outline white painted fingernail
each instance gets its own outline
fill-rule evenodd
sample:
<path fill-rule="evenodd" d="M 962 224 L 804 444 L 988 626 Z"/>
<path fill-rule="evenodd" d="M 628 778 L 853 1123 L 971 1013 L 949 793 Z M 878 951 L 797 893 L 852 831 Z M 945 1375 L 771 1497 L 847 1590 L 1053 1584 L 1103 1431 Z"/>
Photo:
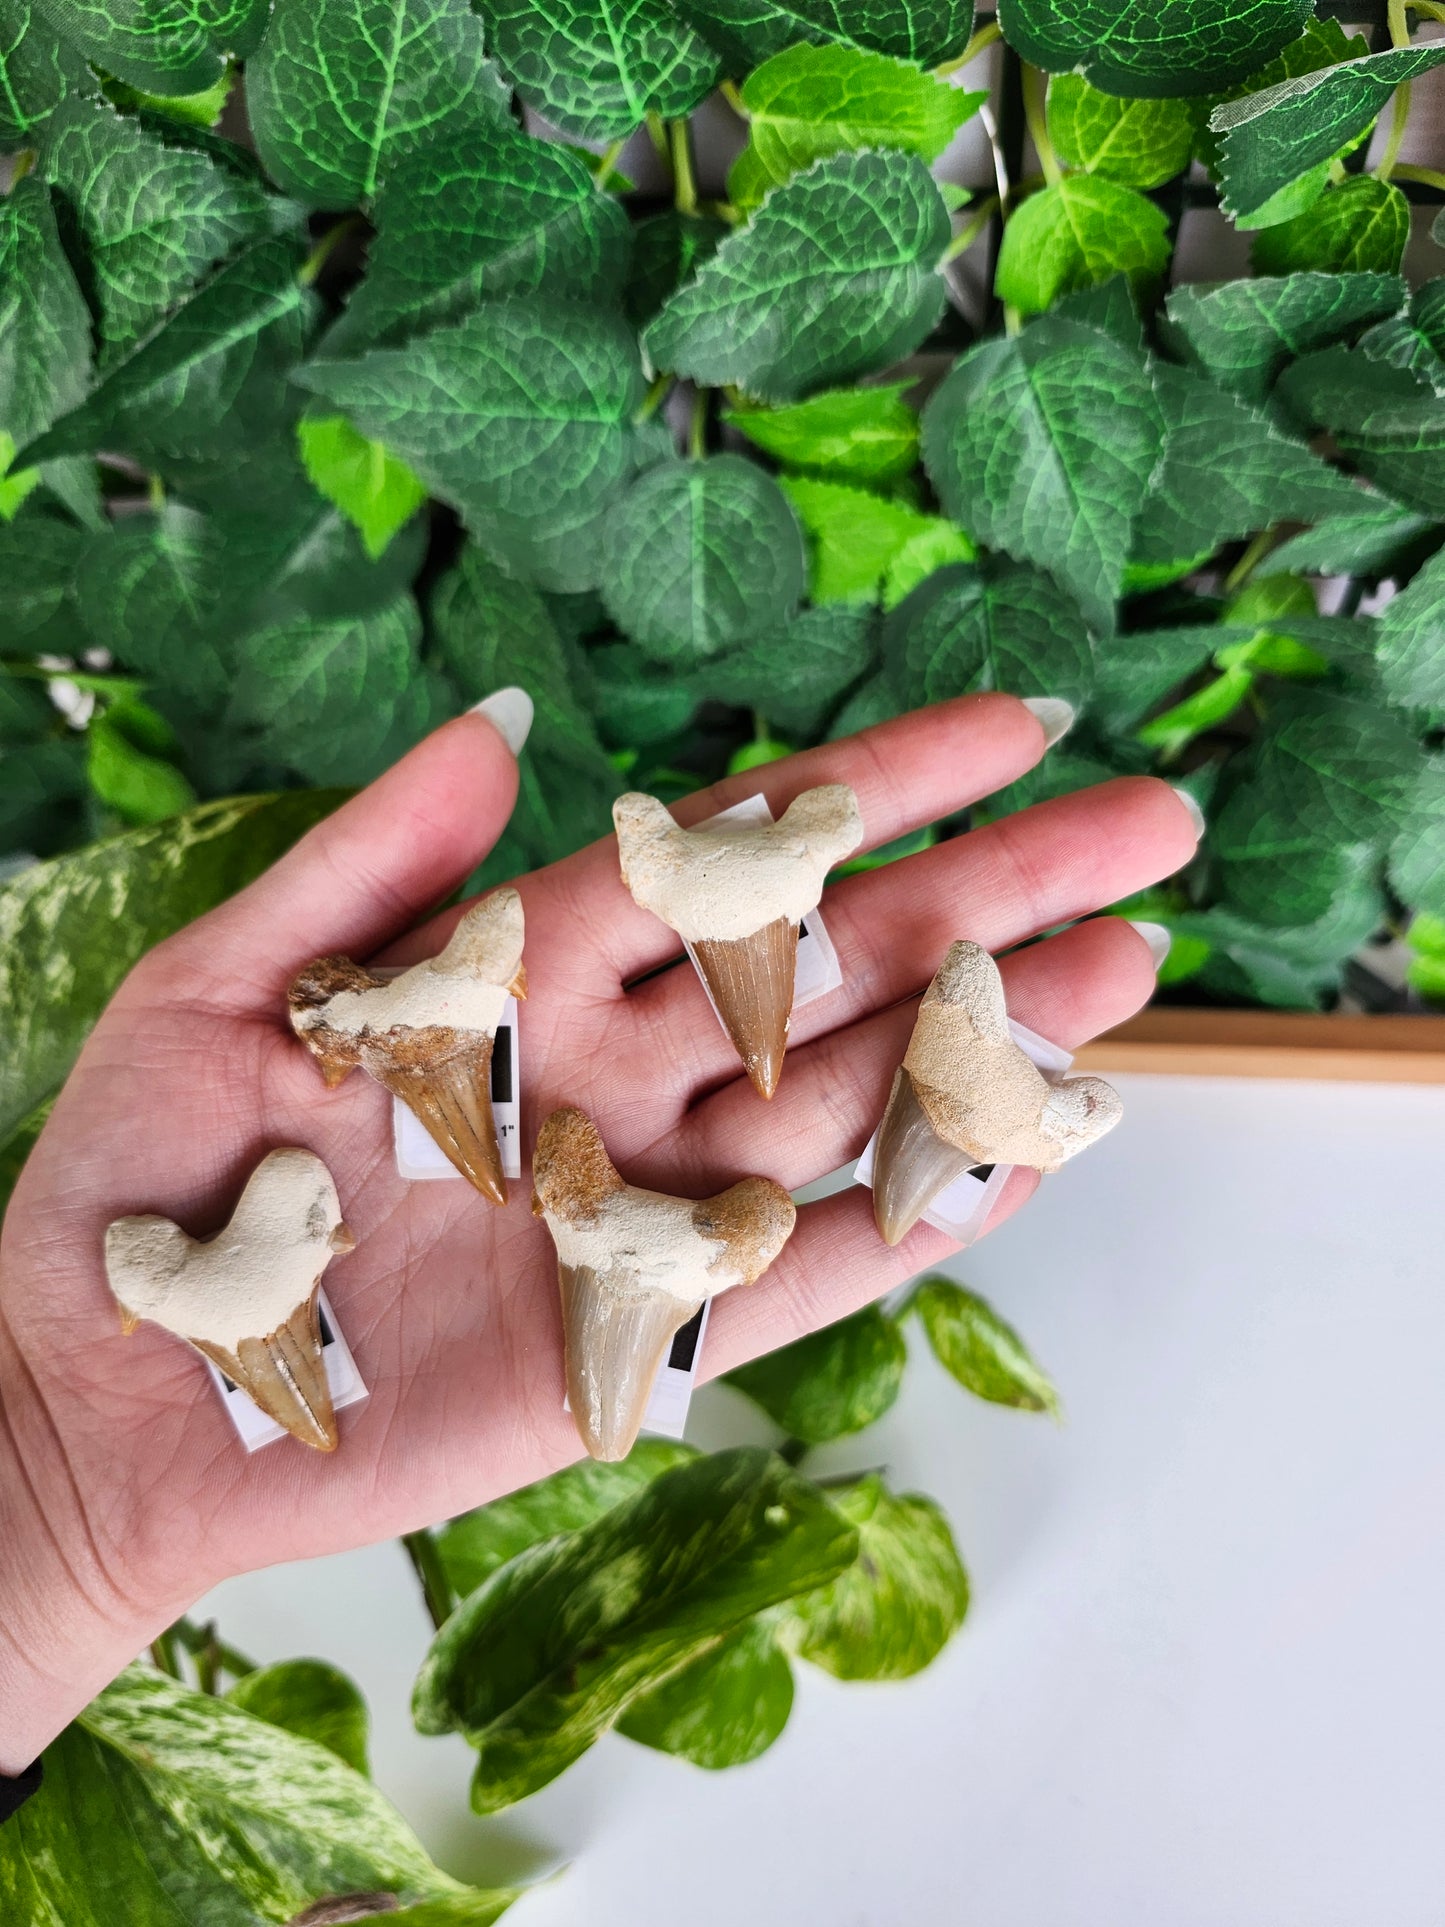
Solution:
<path fill-rule="evenodd" d="M 1138 932 L 1149 948 L 1156 972 L 1161 968 L 1168 956 L 1172 945 L 1171 932 L 1163 925 L 1150 921 L 1126 919 L 1130 926 Z"/>
<path fill-rule="evenodd" d="M 528 738 L 534 718 L 534 704 L 529 694 L 519 686 L 506 686 L 474 705 L 471 712 L 485 716 L 500 733 L 514 757 L 519 755 Z"/>
<path fill-rule="evenodd" d="M 1073 705 L 1063 699 L 1037 697 L 1020 699 L 1043 727 L 1046 748 L 1051 747 L 1063 737 L 1073 725 L 1077 714 Z"/>
<path fill-rule="evenodd" d="M 1196 838 L 1202 839 L 1206 831 L 1206 819 L 1198 801 L 1183 787 L 1175 787 L 1173 791 L 1183 804 L 1188 812 L 1195 829 Z"/>

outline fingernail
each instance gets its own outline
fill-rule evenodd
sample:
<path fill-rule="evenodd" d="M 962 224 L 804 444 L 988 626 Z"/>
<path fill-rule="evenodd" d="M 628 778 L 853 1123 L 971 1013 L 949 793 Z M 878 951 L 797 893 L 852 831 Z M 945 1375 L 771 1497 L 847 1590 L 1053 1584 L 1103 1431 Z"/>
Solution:
<path fill-rule="evenodd" d="M 1035 716 L 1043 728 L 1046 748 L 1051 747 L 1063 737 L 1073 725 L 1077 714 L 1073 705 L 1062 699 L 1044 697 L 1022 698 L 1025 707 Z"/>
<path fill-rule="evenodd" d="M 518 756 L 527 741 L 534 719 L 534 704 L 527 692 L 519 686 L 507 686 L 495 692 L 473 706 L 471 712 L 485 716 L 499 732 L 514 756 Z"/>
<path fill-rule="evenodd" d="M 1130 926 L 1138 932 L 1149 948 L 1156 972 L 1161 968 L 1168 956 L 1172 945 L 1171 932 L 1163 925 L 1150 921 L 1126 919 Z"/>
<path fill-rule="evenodd" d="M 1206 820 L 1200 805 L 1190 792 L 1181 787 L 1175 787 L 1174 792 L 1184 805 L 1194 826 L 1196 839 L 1202 839 L 1206 831 Z"/>

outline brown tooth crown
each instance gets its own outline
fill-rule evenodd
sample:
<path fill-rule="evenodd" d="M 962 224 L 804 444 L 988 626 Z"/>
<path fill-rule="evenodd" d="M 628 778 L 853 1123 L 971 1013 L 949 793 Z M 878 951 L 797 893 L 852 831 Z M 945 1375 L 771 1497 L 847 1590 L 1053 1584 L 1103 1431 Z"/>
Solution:
<path fill-rule="evenodd" d="M 799 925 L 779 918 L 747 938 L 722 941 L 701 940 L 693 943 L 693 954 L 724 1026 L 756 1090 L 764 1099 L 772 1099 L 782 1072 L 794 998 Z"/>

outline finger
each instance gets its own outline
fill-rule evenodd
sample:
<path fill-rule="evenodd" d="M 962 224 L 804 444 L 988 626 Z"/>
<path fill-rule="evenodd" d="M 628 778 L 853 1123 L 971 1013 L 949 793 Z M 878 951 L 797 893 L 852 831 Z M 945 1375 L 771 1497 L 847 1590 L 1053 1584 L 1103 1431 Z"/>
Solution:
<path fill-rule="evenodd" d="M 1154 778 L 1123 778 L 1036 806 L 877 870 L 842 879 L 826 891 L 822 907 L 844 974 L 842 987 L 796 1012 L 780 1092 L 787 1088 L 800 1044 L 923 990 L 950 942 L 966 935 L 995 952 L 1130 895 L 1183 867 L 1198 844 L 1193 819 L 1170 786 Z M 631 988 L 626 999 L 638 1033 L 632 1049 L 618 1051 L 615 1088 L 619 1105 L 648 1104 L 662 1063 L 675 1086 L 701 1092 L 738 1073 L 736 1053 L 711 1011 L 695 972 L 685 965 Z"/>
<path fill-rule="evenodd" d="M 919 1006 L 916 997 L 790 1052 L 787 1072 L 772 1102 L 763 1105 L 745 1078 L 737 1079 L 698 1104 L 664 1137 L 639 1109 L 632 1128 L 646 1128 L 646 1142 L 634 1151 L 626 1143 L 625 1121 L 609 1112 L 608 1145 L 634 1183 L 695 1196 L 710 1195 L 747 1174 L 765 1174 L 794 1191 L 858 1157 L 882 1115 L 895 1071 L 904 1056 Z M 1153 960 L 1143 937 L 1121 918 L 1104 916 L 999 960 L 1010 1016 L 1068 1050 L 1127 1019 L 1148 1002 L 1156 983 Z"/>
<path fill-rule="evenodd" d="M 186 971 L 191 998 L 254 1004 L 258 989 L 268 998 L 307 961 L 332 951 L 364 958 L 457 887 L 492 847 L 511 813 L 517 789 L 517 761 L 497 727 L 475 710 L 442 726 L 359 794 L 315 827 L 255 882 L 162 947 L 157 961 Z"/>

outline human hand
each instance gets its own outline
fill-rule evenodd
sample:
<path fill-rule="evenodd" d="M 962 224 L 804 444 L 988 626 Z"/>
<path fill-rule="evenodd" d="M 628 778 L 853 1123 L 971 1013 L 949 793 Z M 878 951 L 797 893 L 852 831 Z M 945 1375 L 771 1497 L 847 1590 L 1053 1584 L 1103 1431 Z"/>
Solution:
<path fill-rule="evenodd" d="M 285 988 L 298 967 L 328 951 L 404 965 L 439 950 L 460 913 L 425 914 L 471 872 L 504 829 L 517 789 L 516 761 L 492 723 L 475 713 L 448 724 L 320 826 L 251 887 L 149 953 L 98 1022 L 16 1187 L 0 1244 L 0 1521 L 0 1772 L 16 1773 L 154 1635 L 222 1577 L 265 1564 L 335 1551 L 431 1523 L 535 1479 L 580 1454 L 565 1411 L 555 1255 L 522 1180 L 499 1210 L 462 1182 L 408 1184 L 395 1174 L 388 1094 L 361 1074 L 330 1092 L 287 1022 Z M 564 1102 L 591 1113 L 628 1181 L 697 1197 L 759 1172 L 795 1190 L 856 1157 L 879 1118 L 924 988 L 950 940 L 966 934 L 996 951 L 1146 887 L 1188 861 L 1197 838 L 1189 810 L 1164 782 L 1130 777 L 1027 810 L 897 863 L 833 883 L 823 901 L 845 985 L 797 1014 L 784 1077 L 771 1105 L 757 1099 L 689 966 L 636 981 L 679 955 L 678 939 L 628 897 L 611 837 L 518 882 L 526 910 L 529 994 L 521 1022 L 525 1135 Z M 284 1443 L 250 1457 L 241 1450 L 195 1353 L 149 1323 L 125 1339 L 101 1263 L 104 1228 L 117 1215 L 158 1211 L 203 1236 L 225 1223 L 253 1166 L 279 1144 L 312 1148 L 332 1170 L 357 1250 L 328 1269 L 324 1284 L 372 1394 L 341 1417 L 341 1450 L 327 1458 Z M 1045 750 L 1040 722 L 1014 697 L 964 697 L 725 781 L 676 806 L 688 824 L 761 790 L 777 815 L 805 787 L 845 781 L 858 793 L 869 848 L 964 808 L 1022 775 Z M 795 1236 L 760 1284 L 718 1300 L 702 1369 L 711 1376 L 847 1314 L 953 1249 L 925 1224 L 892 1251 L 877 1236 L 868 1194 L 855 1188 L 800 1209 Z M 1137 1010 L 1154 988 L 1150 951 L 1128 923 L 1105 917 L 1003 960 L 1011 1014 L 1062 1045 L 1076 1046 Z M 1038 1178 L 1016 1170 L 991 1222 L 1018 1208 Z"/>

